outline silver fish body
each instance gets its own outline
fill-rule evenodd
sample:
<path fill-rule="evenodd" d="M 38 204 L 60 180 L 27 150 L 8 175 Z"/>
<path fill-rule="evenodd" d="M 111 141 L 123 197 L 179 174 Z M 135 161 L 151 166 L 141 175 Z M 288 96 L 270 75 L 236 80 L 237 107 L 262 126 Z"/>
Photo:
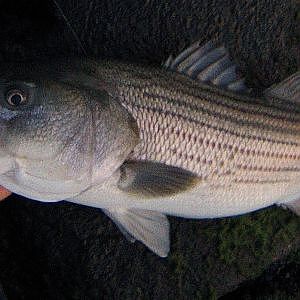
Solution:
<path fill-rule="evenodd" d="M 139 129 L 141 141 L 130 156 L 131 160 L 146 160 L 163 163 L 183 168 L 196 174 L 203 180 L 224 182 L 228 176 L 230 182 L 262 182 L 287 180 L 299 177 L 300 165 L 300 103 L 293 103 L 285 100 L 266 98 L 259 99 L 223 90 L 219 88 L 191 80 L 184 75 L 168 72 L 139 69 L 139 73 L 135 74 L 130 65 L 114 65 L 108 64 L 99 68 L 101 74 L 112 91 L 137 122 Z"/>
<path fill-rule="evenodd" d="M 101 88 L 106 87 L 132 115 L 138 124 L 140 141 L 127 159 L 134 161 L 150 161 L 178 167 L 190 171 L 200 179 L 194 191 L 198 201 L 192 205 L 198 207 L 189 213 L 190 207 L 188 199 L 192 199 L 193 192 L 189 190 L 185 193 L 174 195 L 169 199 L 155 195 L 153 202 L 147 198 L 144 205 L 142 196 L 124 202 L 131 207 L 143 207 L 149 209 L 164 207 L 169 200 L 169 208 L 161 208 L 164 213 L 190 217 L 210 217 L 225 216 L 242 213 L 273 204 L 281 200 L 283 203 L 291 192 L 300 193 L 299 183 L 300 175 L 300 103 L 270 97 L 256 98 L 224 90 L 207 84 L 192 80 L 181 74 L 146 68 L 135 68 L 127 64 L 116 64 L 108 62 L 97 66 L 94 77 L 101 78 Z M 202 194 L 207 192 L 215 194 L 207 198 L 224 204 L 218 213 L 214 213 L 215 205 L 210 204 L 209 214 L 204 208 L 205 198 Z M 220 199 L 214 199 L 216 195 L 213 191 L 220 191 Z M 116 203 L 125 197 L 117 195 Z M 236 196 L 243 205 L 236 205 Z M 176 202 L 177 198 L 181 201 L 179 206 Z M 255 201 L 258 195 L 261 201 Z M 107 202 L 110 207 L 111 198 Z M 227 197 L 226 191 L 231 191 Z M 237 197 L 233 192 L 239 192 Z M 258 194 L 255 198 L 255 190 Z M 87 197 L 91 202 L 91 197 Z"/>
<path fill-rule="evenodd" d="M 249 96 L 241 79 L 237 76 L 224 48 L 214 48 L 211 43 L 201 46 L 197 42 L 174 59 L 170 57 L 162 69 L 115 62 L 98 62 L 87 60 L 74 60 L 30 67 L 17 66 L 21 72 L 8 68 L 0 81 L 1 98 L 0 117 L 1 134 L 0 147 L 0 184 L 12 191 L 40 201 L 58 201 L 64 199 L 68 201 L 101 208 L 117 225 L 130 241 L 139 240 L 160 256 L 166 256 L 169 250 L 169 224 L 165 214 L 196 218 L 212 218 L 241 214 L 275 204 L 287 206 L 299 214 L 300 180 L 300 72 L 295 74 L 282 83 L 267 90 L 261 99 Z"/>

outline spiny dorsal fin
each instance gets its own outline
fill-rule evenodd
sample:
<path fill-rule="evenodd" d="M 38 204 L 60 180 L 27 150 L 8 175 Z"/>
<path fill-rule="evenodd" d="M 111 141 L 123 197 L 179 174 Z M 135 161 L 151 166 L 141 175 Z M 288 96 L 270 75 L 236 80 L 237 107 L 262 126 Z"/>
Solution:
<path fill-rule="evenodd" d="M 167 196 L 182 192 L 194 187 L 199 182 L 199 178 L 192 173 L 183 169 L 161 163 L 157 163 L 145 161 L 141 161 L 137 162 L 133 161 L 127 161 L 120 167 L 121 175 L 118 184 L 118 188 L 125 192 L 141 197 Z"/>
<path fill-rule="evenodd" d="M 171 55 L 163 65 L 166 69 L 181 73 L 202 82 L 207 82 L 220 87 L 233 91 L 246 93 L 250 90 L 244 85 L 244 79 L 239 77 L 236 72 L 236 67 L 229 57 L 227 50 L 223 46 L 219 47 L 215 47 L 214 43 L 211 41 L 202 46 L 198 41 L 182 52 L 175 58 Z"/>
<path fill-rule="evenodd" d="M 148 248 L 158 255 L 162 257 L 167 257 L 170 248 L 169 229 L 169 222 L 166 216 L 158 212 L 151 211 L 147 210 L 120 208 L 116 208 L 114 209 L 103 209 L 103 212 L 114 221 L 120 230 L 126 237 L 129 241 L 133 242 L 136 240 L 138 240 L 145 244 Z"/>
<path fill-rule="evenodd" d="M 300 71 L 298 71 L 278 84 L 276 84 L 267 89 L 266 89 L 264 93 L 266 97 L 275 97 L 281 99 L 293 101 L 300 103 Z"/>

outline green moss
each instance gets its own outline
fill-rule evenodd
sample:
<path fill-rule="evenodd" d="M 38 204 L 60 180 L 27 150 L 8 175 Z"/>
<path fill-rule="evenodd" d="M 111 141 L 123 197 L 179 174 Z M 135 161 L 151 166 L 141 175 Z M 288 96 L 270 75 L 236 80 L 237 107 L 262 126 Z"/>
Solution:
<path fill-rule="evenodd" d="M 300 265 L 300 249 L 296 249 L 298 250 L 293 251 L 290 253 L 289 254 L 287 258 L 287 262 L 289 263 L 293 263 L 298 264 Z"/>
<path fill-rule="evenodd" d="M 176 294 L 180 299 L 187 295 L 194 299 L 217 299 L 230 286 L 234 286 L 244 278 L 251 279 L 258 277 L 275 261 L 283 258 L 291 252 L 295 251 L 291 260 L 300 259 L 300 254 L 296 251 L 300 242 L 300 218 L 288 211 L 278 208 L 268 209 L 238 217 L 211 221 L 189 221 L 189 225 L 182 226 L 180 230 L 184 233 L 185 239 L 180 234 L 174 241 L 173 248 L 168 259 L 168 264 L 171 271 L 170 281 L 176 290 Z"/>
<path fill-rule="evenodd" d="M 291 300 L 300 299 L 300 294 L 296 295 L 292 295 L 292 296 L 286 292 L 285 291 L 275 290 L 273 293 L 264 295 L 254 296 L 250 294 L 245 294 L 239 299 L 251 300 L 249 299 L 264 300 Z"/>
<path fill-rule="evenodd" d="M 172 267 L 174 274 L 179 275 L 183 273 L 188 268 L 188 264 L 184 257 L 182 253 L 176 252 L 172 255 L 171 254 L 171 259 L 170 257 Z"/>
<path fill-rule="evenodd" d="M 217 298 L 217 293 L 215 289 L 210 285 L 209 285 L 207 289 L 202 289 L 200 292 L 200 290 L 196 293 L 196 297 L 194 297 L 198 300 L 216 300 Z"/>
<path fill-rule="evenodd" d="M 294 243 L 296 239 L 299 239 L 300 227 L 300 219 L 289 212 L 279 209 L 267 209 L 251 215 L 238 218 L 233 218 L 222 221 L 223 225 L 219 233 L 219 250 L 220 258 L 226 263 L 234 266 L 245 276 L 249 276 L 252 274 L 258 273 L 264 269 L 268 264 L 275 260 L 279 249 L 285 249 L 290 244 Z"/>

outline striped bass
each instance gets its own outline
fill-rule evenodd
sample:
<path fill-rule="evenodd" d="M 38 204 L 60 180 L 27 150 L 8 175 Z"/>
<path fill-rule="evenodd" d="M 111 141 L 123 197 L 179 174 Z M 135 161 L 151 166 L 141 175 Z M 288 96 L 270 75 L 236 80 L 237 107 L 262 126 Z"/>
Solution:
<path fill-rule="evenodd" d="M 282 82 L 267 89 L 261 98 L 254 97 L 238 74 L 224 47 L 215 47 L 214 43 L 209 42 L 203 46 L 196 42 L 176 57 L 170 56 L 161 69 L 118 62 L 67 59 L 63 61 L 40 64 L 23 64 L 3 66 L 0 76 L 0 125 L 1 129 L 0 146 L 0 184 L 11 191 L 39 201 L 67 201 L 100 208 L 111 218 L 130 241 L 139 240 L 160 256 L 167 256 L 170 247 L 168 215 L 190 218 L 215 218 L 243 214 L 275 204 L 289 208 L 300 215 L 300 72 L 295 73 Z"/>

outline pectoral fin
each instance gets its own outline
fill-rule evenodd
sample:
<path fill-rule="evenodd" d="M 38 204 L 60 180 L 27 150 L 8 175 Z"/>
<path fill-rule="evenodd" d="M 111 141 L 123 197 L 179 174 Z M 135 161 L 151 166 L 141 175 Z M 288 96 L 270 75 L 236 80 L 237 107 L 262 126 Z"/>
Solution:
<path fill-rule="evenodd" d="M 120 208 L 118 209 L 110 209 L 112 210 L 103 209 L 104 213 L 112 219 L 116 224 L 120 230 L 125 236 L 129 241 L 133 242 L 136 240 L 138 240 L 145 244 L 148 248 L 158 255 L 165 258 L 168 254 L 170 246 L 169 233 L 169 223 L 167 217 L 161 213 L 152 211 L 135 209 L 130 209 Z"/>
<path fill-rule="evenodd" d="M 192 173 L 183 169 L 161 163 L 128 161 L 123 164 L 120 169 L 121 174 L 118 186 L 122 191 L 141 197 L 167 196 L 185 191 L 195 186 L 199 182 L 199 178 Z"/>
<path fill-rule="evenodd" d="M 175 58 L 171 55 L 164 64 L 164 68 L 187 75 L 191 78 L 202 82 L 206 82 L 228 90 L 239 92 L 247 93 L 250 91 L 246 86 L 243 79 L 237 73 L 235 64 L 230 59 L 227 51 L 224 46 L 216 47 L 212 41 L 210 41 L 202 46 L 198 41 L 182 52 Z"/>
<path fill-rule="evenodd" d="M 276 98 L 288 100 L 293 101 L 300 103 L 300 71 L 299 71 L 289 77 L 278 84 L 276 84 L 267 89 L 264 93 L 266 97 L 276 97 Z"/>

